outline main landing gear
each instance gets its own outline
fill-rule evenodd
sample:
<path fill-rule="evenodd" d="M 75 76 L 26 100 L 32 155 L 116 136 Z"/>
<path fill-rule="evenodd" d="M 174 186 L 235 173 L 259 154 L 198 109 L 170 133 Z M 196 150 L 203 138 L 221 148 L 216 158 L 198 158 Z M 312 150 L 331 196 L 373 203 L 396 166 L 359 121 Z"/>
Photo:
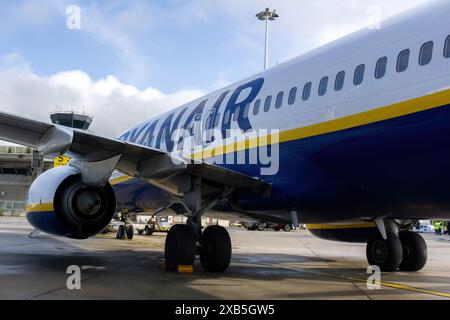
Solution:
<path fill-rule="evenodd" d="M 202 189 L 201 178 L 193 178 L 190 189 L 184 193 L 183 203 L 174 204 L 177 208 L 184 207 L 188 220 L 186 225 L 176 225 L 171 228 L 168 233 L 165 244 L 165 264 L 167 270 L 175 271 L 181 266 L 190 266 L 194 265 L 195 258 L 198 254 L 203 269 L 208 272 L 222 272 L 226 271 L 230 264 L 232 253 L 232 246 L 230 237 L 226 229 L 220 226 L 209 226 L 202 231 L 201 218 L 204 213 L 209 210 L 221 200 L 226 198 L 231 194 L 232 190 L 227 188 L 213 198 L 205 201 L 202 196 Z"/>
<path fill-rule="evenodd" d="M 375 265 L 379 267 L 381 271 L 389 272 L 393 272 L 399 269 L 402 271 L 419 271 L 424 267 L 427 261 L 427 246 L 425 240 L 417 233 L 402 229 L 397 221 L 387 221 L 386 223 L 378 221 L 377 225 L 381 233 L 368 242 L 366 252 L 368 261 L 370 265 Z"/>
<path fill-rule="evenodd" d="M 196 255 L 199 255 L 203 269 L 208 272 L 222 272 L 226 271 L 231 261 L 232 249 L 231 240 L 226 229 L 220 226 L 212 226 L 208 227 L 203 231 L 200 239 L 196 239 L 193 228 L 189 225 L 175 225 L 170 230 L 167 236 L 165 246 L 165 252 L 166 266 L 167 270 L 176 271 L 178 267 L 186 265 L 190 266 L 194 264 Z"/>

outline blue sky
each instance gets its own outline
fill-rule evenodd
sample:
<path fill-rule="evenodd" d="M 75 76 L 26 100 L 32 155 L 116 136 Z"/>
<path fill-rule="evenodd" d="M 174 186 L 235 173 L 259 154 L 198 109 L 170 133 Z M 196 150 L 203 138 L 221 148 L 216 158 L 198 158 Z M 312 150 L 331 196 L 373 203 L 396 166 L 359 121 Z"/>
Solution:
<path fill-rule="evenodd" d="M 385 18 L 428 0 L 317 0 L 313 1 L 295 0 L 150 0 L 91 0 L 87 1 L 45 0 L 0 0 L 0 82 L 0 108 L 39 118 L 39 111 L 50 110 L 56 105 L 64 107 L 86 105 L 88 110 L 98 117 L 107 110 L 119 117 L 124 108 L 139 114 L 139 120 L 144 116 L 152 116 L 200 95 L 239 80 L 260 71 L 263 65 L 264 25 L 255 18 L 255 14 L 266 7 L 277 8 L 281 18 L 271 25 L 270 65 L 274 65 L 366 26 L 374 8 L 381 18 Z M 67 7 L 76 4 L 81 10 L 81 30 L 67 29 Z M 110 130 L 106 122 L 99 121 L 98 129 L 108 134 L 116 134 L 138 120 L 130 114 L 129 119 L 122 119 L 116 130 Z M 28 106 L 29 102 L 42 104 L 40 108 Z"/>
<path fill-rule="evenodd" d="M 0 54 L 18 53 L 31 63 L 35 72 L 40 75 L 48 75 L 64 70 L 84 70 L 94 79 L 99 79 L 113 74 L 123 81 L 141 88 L 154 84 L 164 91 L 172 92 L 187 88 L 210 88 L 222 82 L 235 80 L 257 71 L 260 66 L 262 45 L 256 50 L 256 42 L 261 42 L 263 33 L 255 34 L 253 28 L 242 30 L 241 26 L 250 23 L 262 28 L 251 14 L 233 17 L 220 11 L 209 10 L 210 6 L 179 1 L 109 1 L 78 1 L 66 2 L 63 6 L 63 1 L 2 1 L 0 5 Z M 75 4 L 81 7 L 81 30 L 69 30 L 66 26 L 67 15 L 65 10 L 69 4 Z M 243 37 L 250 37 L 253 42 L 242 45 Z"/>

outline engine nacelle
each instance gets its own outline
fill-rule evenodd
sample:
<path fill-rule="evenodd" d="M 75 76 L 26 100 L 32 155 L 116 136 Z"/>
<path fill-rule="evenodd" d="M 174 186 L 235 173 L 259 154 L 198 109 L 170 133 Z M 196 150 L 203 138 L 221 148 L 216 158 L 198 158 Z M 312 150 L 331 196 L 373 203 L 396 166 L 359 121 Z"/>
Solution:
<path fill-rule="evenodd" d="M 44 232 L 54 235 L 77 239 L 84 239 L 97 234 L 103 230 L 111 220 L 115 212 L 116 206 L 115 194 L 109 183 L 104 187 L 91 187 L 83 184 L 79 169 L 69 166 L 65 166 L 49 170 L 39 176 L 31 186 L 28 193 L 26 210 L 29 223 L 37 229 Z"/>

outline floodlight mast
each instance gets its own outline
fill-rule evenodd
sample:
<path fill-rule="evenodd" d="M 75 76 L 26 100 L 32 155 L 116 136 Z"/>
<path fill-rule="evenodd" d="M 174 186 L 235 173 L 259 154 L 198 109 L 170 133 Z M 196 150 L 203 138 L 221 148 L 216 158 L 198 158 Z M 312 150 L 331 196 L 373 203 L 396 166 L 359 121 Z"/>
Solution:
<path fill-rule="evenodd" d="M 264 70 L 268 70 L 268 60 L 269 40 L 269 20 L 271 21 L 275 21 L 279 16 L 276 12 L 276 10 L 271 11 L 269 8 L 267 8 L 263 11 L 257 14 L 256 15 L 257 18 L 262 21 L 265 21 L 265 43 L 264 64 Z"/>

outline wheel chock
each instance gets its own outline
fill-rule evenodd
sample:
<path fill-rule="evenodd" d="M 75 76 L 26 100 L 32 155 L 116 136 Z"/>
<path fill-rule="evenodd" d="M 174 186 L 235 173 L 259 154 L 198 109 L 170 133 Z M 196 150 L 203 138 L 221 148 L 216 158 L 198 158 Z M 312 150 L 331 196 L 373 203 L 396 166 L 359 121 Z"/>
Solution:
<path fill-rule="evenodd" d="M 178 268 L 178 273 L 193 273 L 193 265 L 179 265 Z"/>
<path fill-rule="evenodd" d="M 176 270 L 179 273 L 193 273 L 194 271 L 194 266 L 192 265 L 179 265 Z M 161 264 L 161 268 L 166 271 L 168 270 L 166 261 L 162 261 Z"/>

